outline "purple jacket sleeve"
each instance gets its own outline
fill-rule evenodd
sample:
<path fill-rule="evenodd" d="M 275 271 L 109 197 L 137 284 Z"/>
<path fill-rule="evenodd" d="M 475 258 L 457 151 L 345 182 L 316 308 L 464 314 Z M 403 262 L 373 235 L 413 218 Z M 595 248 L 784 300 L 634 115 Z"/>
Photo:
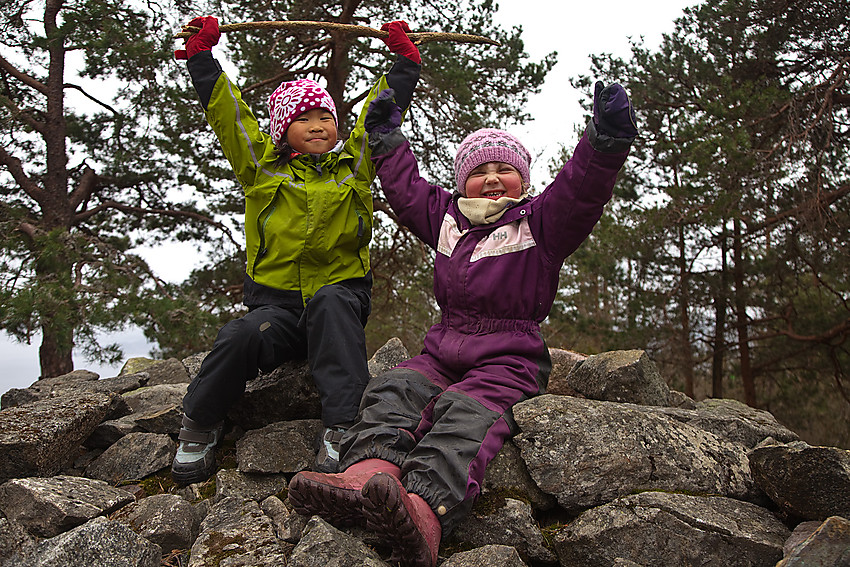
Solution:
<path fill-rule="evenodd" d="M 551 184 L 534 201 L 538 245 L 542 245 L 549 260 L 554 264 L 560 264 L 585 240 L 602 215 L 605 204 L 610 200 L 618 172 L 624 163 L 628 153 L 607 154 L 594 150 L 585 134 L 579 142 L 571 159 L 567 161 Z"/>
<path fill-rule="evenodd" d="M 402 223 L 427 245 L 435 249 L 438 243 L 441 224 L 452 198 L 451 193 L 438 186 L 430 184 L 420 176 L 416 160 L 412 153 L 409 142 L 405 141 L 393 150 L 383 155 L 372 156 L 383 191 L 392 208 Z"/>

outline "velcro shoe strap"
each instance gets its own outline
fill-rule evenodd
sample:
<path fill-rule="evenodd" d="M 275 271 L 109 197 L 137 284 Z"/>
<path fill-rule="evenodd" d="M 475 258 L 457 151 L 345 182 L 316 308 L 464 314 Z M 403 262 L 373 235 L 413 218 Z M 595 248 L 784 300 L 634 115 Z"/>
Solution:
<path fill-rule="evenodd" d="M 178 440 L 192 443 L 207 444 L 212 443 L 215 439 L 216 435 L 214 430 L 208 431 L 199 431 L 181 428 L 178 436 Z"/>
<path fill-rule="evenodd" d="M 324 436 L 324 440 L 333 443 L 338 443 L 341 441 L 342 437 L 345 432 L 344 430 L 333 429 L 329 429 Z"/>

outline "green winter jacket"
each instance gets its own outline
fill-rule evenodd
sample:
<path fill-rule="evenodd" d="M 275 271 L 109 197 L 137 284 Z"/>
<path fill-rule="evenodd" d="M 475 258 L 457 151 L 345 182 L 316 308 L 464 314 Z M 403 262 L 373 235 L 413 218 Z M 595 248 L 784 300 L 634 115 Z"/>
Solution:
<path fill-rule="evenodd" d="M 371 160 L 364 122 L 369 103 L 380 91 L 389 87 L 386 75 L 382 75 L 370 91 L 352 132 L 346 141 L 340 141 L 333 150 L 316 158 L 311 155 L 299 155 L 282 167 L 275 164 L 277 157 L 271 137 L 260 129 L 257 119 L 242 99 L 239 89 L 231 82 L 212 56 L 203 52 L 190 59 L 189 68 L 202 101 L 209 95 L 205 113 L 245 194 L 245 227 L 248 277 L 262 286 L 286 292 L 300 291 L 302 306 L 324 285 L 367 276 L 370 270 L 369 243 L 371 238 L 373 207 L 371 188 L 376 172 Z"/>

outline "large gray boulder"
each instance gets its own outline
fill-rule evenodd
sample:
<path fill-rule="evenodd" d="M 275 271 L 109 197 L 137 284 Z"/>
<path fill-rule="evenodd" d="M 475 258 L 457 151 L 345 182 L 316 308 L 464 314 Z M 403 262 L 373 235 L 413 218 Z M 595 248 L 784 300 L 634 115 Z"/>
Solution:
<path fill-rule="evenodd" d="M 643 349 L 606 352 L 591 356 L 582 361 L 577 362 L 567 376 L 568 385 L 586 398 L 605 401 L 634 403 L 643 405 L 668 406 L 669 388 L 661 376 L 655 364 Z"/>
<path fill-rule="evenodd" d="M 0 486 L 0 507 L 8 518 L 16 521 L 35 536 L 49 538 L 82 524 L 100 515 L 106 515 L 134 501 L 135 497 L 128 492 L 111 486 L 103 481 L 73 476 L 58 476 L 49 478 L 24 478 L 10 480 Z"/>
<path fill-rule="evenodd" d="M 723 495 L 743 499 L 756 498 L 756 492 L 750 473 L 745 449 L 706 431 L 653 412 L 644 411 L 641 406 L 545 395 L 518 404 L 514 409 L 514 415 L 521 432 L 514 439 L 533 479 L 543 491 L 556 496 L 559 504 L 569 512 L 578 512 L 642 490 L 664 490 Z"/>
<path fill-rule="evenodd" d="M 286 553 L 282 543 L 275 535 L 273 523 L 262 511 L 257 502 L 233 497 L 223 499 L 213 506 L 201 525 L 200 534 L 192 546 L 189 567 L 203 567 L 219 564 L 227 557 L 226 565 L 230 567 L 253 567 L 259 565 L 286 565 Z"/>
<path fill-rule="evenodd" d="M 787 514 L 796 519 L 809 520 L 822 520 L 830 516 L 850 517 L 850 451 L 829 447 L 815 447 L 799 441 L 787 444 L 764 444 L 750 451 L 749 459 L 755 480 L 768 496 Z"/>
<path fill-rule="evenodd" d="M 617 499 L 599 507 L 588 510 L 555 535 L 555 548 L 562 567 L 610 567 L 620 558 L 642 565 L 651 566 L 698 565 L 708 567 L 773 567 L 783 556 L 783 544 L 791 533 L 772 513 L 756 505 L 724 497 L 696 496 L 656 492 L 647 492 Z"/>
<path fill-rule="evenodd" d="M 0 482 L 10 479 L 32 476 L 51 476 L 57 473 L 72 460 L 80 445 L 109 414 L 113 407 L 121 402 L 120 395 L 91 392 L 64 393 L 58 397 L 40 400 L 0 411 Z"/>
<path fill-rule="evenodd" d="M 150 542 L 120 523 L 102 517 L 98 517 L 72 530 L 41 542 L 33 553 L 17 560 L 16 567 L 58 567 L 81 566 L 159 567 L 161 563 L 162 551 L 159 546 Z"/>

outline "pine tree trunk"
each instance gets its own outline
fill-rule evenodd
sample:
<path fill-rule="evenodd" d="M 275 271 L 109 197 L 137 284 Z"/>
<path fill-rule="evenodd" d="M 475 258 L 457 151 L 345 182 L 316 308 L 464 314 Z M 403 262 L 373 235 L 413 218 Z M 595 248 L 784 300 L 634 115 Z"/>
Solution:
<path fill-rule="evenodd" d="M 742 248 L 740 220 L 736 218 L 734 222 L 733 254 L 734 258 L 735 297 L 737 316 L 737 328 L 741 376 L 744 392 L 745 403 L 752 407 L 756 407 L 756 396 L 754 380 L 752 373 L 748 340 L 748 317 L 746 312 L 747 304 L 744 276 L 745 271 Z"/>
<path fill-rule="evenodd" d="M 728 266 L 727 262 L 728 244 L 725 227 L 720 239 L 721 257 L 721 263 L 720 280 L 717 285 L 714 299 L 715 303 L 715 327 L 712 358 L 712 398 L 723 398 L 723 377 L 726 346 L 726 313 L 728 302 L 727 298 L 728 282 Z"/>
<path fill-rule="evenodd" d="M 688 291 L 689 281 L 689 274 L 685 252 L 685 243 L 684 228 L 680 225 L 678 229 L 679 235 L 679 278 L 680 284 L 679 299 L 680 321 L 680 354 L 681 360 L 680 364 L 685 382 L 685 395 L 694 398 L 694 368 L 693 355 L 690 342 L 689 295 Z"/>

